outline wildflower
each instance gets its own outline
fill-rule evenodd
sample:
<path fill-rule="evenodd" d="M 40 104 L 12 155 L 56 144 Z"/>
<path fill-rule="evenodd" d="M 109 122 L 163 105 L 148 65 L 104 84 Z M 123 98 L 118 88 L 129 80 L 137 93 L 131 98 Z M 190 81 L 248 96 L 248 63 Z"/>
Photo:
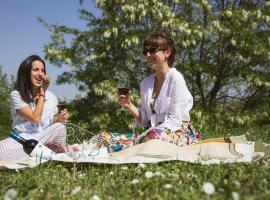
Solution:
<path fill-rule="evenodd" d="M 81 188 L 81 186 L 78 186 L 74 188 L 71 192 L 71 196 L 73 196 L 80 192 Z"/>
<path fill-rule="evenodd" d="M 204 182 L 203 185 L 203 190 L 206 194 L 210 195 L 214 194 L 215 190 L 215 189 L 214 185 L 210 182 Z"/>
<path fill-rule="evenodd" d="M 236 192 L 232 192 L 231 195 L 232 195 L 232 199 L 235 200 L 239 200 L 240 198 L 239 199 L 239 194 Z"/>
<path fill-rule="evenodd" d="M 145 174 L 146 178 L 152 178 L 154 176 L 153 172 L 149 171 L 148 170 Z"/>
<path fill-rule="evenodd" d="M 97 195 L 93 195 L 92 198 L 92 200 L 100 200 L 100 197 Z"/>
<path fill-rule="evenodd" d="M 7 190 L 5 194 L 4 195 L 3 199 L 6 200 L 10 200 L 15 199 L 17 195 L 17 191 L 13 188 L 12 188 L 8 190 Z"/>
<path fill-rule="evenodd" d="M 171 189 L 172 187 L 172 185 L 170 184 L 166 184 L 162 187 L 166 189 Z"/>
<path fill-rule="evenodd" d="M 135 184 L 134 185 L 140 182 L 139 181 L 138 179 L 137 179 L 133 179 L 131 182 L 131 184 Z"/>

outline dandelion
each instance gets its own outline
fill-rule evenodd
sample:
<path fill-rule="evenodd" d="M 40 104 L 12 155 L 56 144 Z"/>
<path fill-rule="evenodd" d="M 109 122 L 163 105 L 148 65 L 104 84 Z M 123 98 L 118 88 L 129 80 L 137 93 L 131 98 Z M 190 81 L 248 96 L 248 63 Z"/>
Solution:
<path fill-rule="evenodd" d="M 240 198 L 239 199 L 239 194 L 236 192 L 232 192 L 231 195 L 233 200 L 239 200 Z"/>
<path fill-rule="evenodd" d="M 153 172 L 149 171 L 148 170 L 145 174 L 146 178 L 152 178 L 154 176 Z"/>
<path fill-rule="evenodd" d="M 133 179 L 131 182 L 131 184 L 135 185 L 135 184 L 139 183 L 139 180 L 137 179 Z"/>
<path fill-rule="evenodd" d="M 92 200 L 101 200 L 99 196 L 97 195 L 93 195 L 92 198 Z"/>
<path fill-rule="evenodd" d="M 203 190 L 206 194 L 210 195 L 214 194 L 215 190 L 215 189 L 214 185 L 210 182 L 204 182 L 203 185 Z"/>
<path fill-rule="evenodd" d="M 14 188 L 10 188 L 12 189 L 7 190 L 5 194 L 4 195 L 3 199 L 6 200 L 10 200 L 15 199 L 16 195 L 17 197 L 17 192 Z"/>
<path fill-rule="evenodd" d="M 172 187 L 172 185 L 170 184 L 166 184 L 162 187 L 165 189 L 171 189 Z"/>
<path fill-rule="evenodd" d="M 74 188 L 71 192 L 71 196 L 73 196 L 77 194 L 81 191 L 81 186 L 78 186 Z"/>
<path fill-rule="evenodd" d="M 147 166 L 145 164 L 141 163 L 139 165 L 140 168 L 145 168 Z"/>

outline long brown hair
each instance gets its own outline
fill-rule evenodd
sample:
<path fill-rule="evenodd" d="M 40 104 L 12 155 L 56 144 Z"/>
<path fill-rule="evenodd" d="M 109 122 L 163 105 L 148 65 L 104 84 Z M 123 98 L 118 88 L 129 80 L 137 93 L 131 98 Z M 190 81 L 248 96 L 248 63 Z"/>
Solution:
<path fill-rule="evenodd" d="M 17 75 L 16 88 L 19 91 L 22 98 L 26 103 L 29 103 L 33 101 L 31 93 L 32 85 L 31 81 L 31 77 L 32 63 L 37 60 L 43 63 L 44 67 L 44 73 L 46 74 L 45 62 L 38 56 L 36 55 L 32 55 L 23 60 L 19 67 Z"/>

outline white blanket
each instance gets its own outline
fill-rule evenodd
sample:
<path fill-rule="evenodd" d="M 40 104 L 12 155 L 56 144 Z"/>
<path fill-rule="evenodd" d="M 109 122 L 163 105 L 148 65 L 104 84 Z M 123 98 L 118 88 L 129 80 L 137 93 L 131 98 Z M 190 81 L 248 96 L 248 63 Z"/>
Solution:
<path fill-rule="evenodd" d="M 88 149 L 77 152 L 63 153 L 55 154 L 51 156 L 51 160 L 59 161 L 63 162 L 90 163 L 120 164 L 133 163 L 153 163 L 167 161 L 173 161 L 173 160 L 204 164 L 213 164 L 237 162 L 250 162 L 255 158 L 264 156 L 264 152 L 255 152 L 254 145 L 255 147 L 255 142 L 226 143 L 216 142 L 210 142 L 180 147 L 176 146 L 176 145 L 159 140 L 154 139 L 144 143 L 133 146 L 116 153 L 108 153 L 106 147 L 94 150 Z M 43 159 L 39 157 L 29 157 L 29 160 L 13 161 L 0 161 L 0 168 L 18 169 L 28 167 L 34 167 L 40 164 L 48 161 L 48 159 Z"/>

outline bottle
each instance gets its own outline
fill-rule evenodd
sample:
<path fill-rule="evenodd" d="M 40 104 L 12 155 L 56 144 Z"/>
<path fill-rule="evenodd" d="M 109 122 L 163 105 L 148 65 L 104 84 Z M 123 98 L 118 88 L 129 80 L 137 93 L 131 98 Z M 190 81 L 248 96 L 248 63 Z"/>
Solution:
<path fill-rule="evenodd" d="M 50 159 L 56 154 L 52 150 L 42 144 L 36 140 L 32 139 L 27 140 L 23 138 L 14 131 L 11 131 L 9 134 L 10 137 L 14 139 L 18 142 L 23 145 L 23 148 L 25 152 L 29 155 L 33 157 L 37 157 L 45 159 Z"/>
<path fill-rule="evenodd" d="M 18 142 L 23 145 L 23 148 L 25 152 L 29 155 L 32 153 L 30 152 L 32 152 L 39 142 L 37 140 L 31 139 L 27 140 L 23 138 L 14 131 L 11 131 L 9 134 L 10 137 L 14 139 Z"/>

